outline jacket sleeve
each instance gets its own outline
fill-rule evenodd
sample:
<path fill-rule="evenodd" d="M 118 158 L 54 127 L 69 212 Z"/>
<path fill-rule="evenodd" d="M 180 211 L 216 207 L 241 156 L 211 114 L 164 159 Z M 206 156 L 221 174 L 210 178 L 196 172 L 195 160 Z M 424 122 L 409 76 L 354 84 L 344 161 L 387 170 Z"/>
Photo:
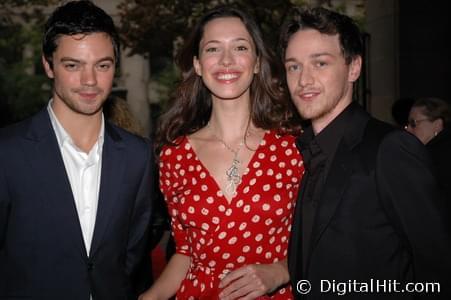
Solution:
<path fill-rule="evenodd" d="M 426 149 L 415 137 L 406 132 L 399 131 L 388 134 L 381 144 L 377 155 L 376 177 L 378 190 L 380 198 L 389 216 L 397 228 L 398 232 L 413 257 L 414 279 L 418 282 L 439 282 L 441 291 L 440 296 L 444 299 L 451 299 L 449 296 L 451 283 L 450 277 L 451 263 L 451 237 L 447 223 L 449 219 L 445 206 L 445 198 L 440 191 L 432 170 L 431 162 Z"/>
<path fill-rule="evenodd" d="M 147 148 L 145 152 L 146 159 L 144 161 L 145 166 L 144 170 L 136 197 L 130 224 L 126 258 L 126 272 L 132 278 L 135 290 L 138 293 L 143 291 L 147 286 L 151 279 L 146 277 L 150 277 L 150 269 L 149 242 L 150 222 L 152 210 L 152 182 L 151 175 L 152 177 L 153 158 L 151 145 L 146 142 Z M 147 268 L 149 272 L 145 272 Z"/>
<path fill-rule="evenodd" d="M 10 198 L 6 178 L 4 166 L 0 159 L 0 251 L 4 246 L 7 227 L 9 217 L 10 203 Z"/>

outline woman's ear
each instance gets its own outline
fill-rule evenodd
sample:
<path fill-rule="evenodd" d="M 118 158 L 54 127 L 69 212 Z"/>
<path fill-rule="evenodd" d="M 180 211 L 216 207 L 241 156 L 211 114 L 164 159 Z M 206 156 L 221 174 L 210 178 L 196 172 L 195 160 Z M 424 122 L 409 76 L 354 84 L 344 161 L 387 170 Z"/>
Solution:
<path fill-rule="evenodd" d="M 198 59 L 197 56 L 194 56 L 193 59 L 193 64 L 195 71 L 198 76 L 202 76 L 202 69 Z"/>
<path fill-rule="evenodd" d="M 437 134 L 438 133 L 444 129 L 444 123 L 443 119 L 439 118 L 433 121 L 434 130 Z"/>
<path fill-rule="evenodd" d="M 254 74 L 258 74 L 260 70 L 260 59 L 261 58 L 257 57 L 255 66 L 254 67 Z"/>

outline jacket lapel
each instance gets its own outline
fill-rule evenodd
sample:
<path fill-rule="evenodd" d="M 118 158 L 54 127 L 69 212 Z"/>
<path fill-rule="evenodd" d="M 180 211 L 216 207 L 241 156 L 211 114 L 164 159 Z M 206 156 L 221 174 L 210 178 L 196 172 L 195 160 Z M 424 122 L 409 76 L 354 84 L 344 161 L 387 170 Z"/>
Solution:
<path fill-rule="evenodd" d="M 310 254 L 317 244 L 322 234 L 332 218 L 337 207 L 342 199 L 342 195 L 348 185 L 349 179 L 353 171 L 348 167 L 351 163 L 351 153 L 344 144 L 343 145 L 343 139 L 338 148 L 327 178 L 324 184 L 323 192 L 316 215 L 312 230 L 310 252 Z"/>
<path fill-rule="evenodd" d="M 309 175 L 308 171 L 306 170 L 303 176 L 301 181 L 296 203 L 291 233 L 289 242 L 288 261 L 290 276 L 294 283 L 296 279 L 302 278 L 302 272 L 303 268 L 302 264 L 304 252 L 302 251 L 303 247 L 303 241 L 302 237 L 304 236 L 303 232 L 304 228 L 302 225 L 303 216 L 302 218 L 302 197 L 306 182 L 307 182 Z"/>
<path fill-rule="evenodd" d="M 54 230 L 59 232 L 58 236 L 67 236 L 67 242 L 73 244 L 72 249 L 79 249 L 81 254 L 87 257 L 80 225 L 73 195 L 64 164 L 57 140 L 46 109 L 44 109 L 31 120 L 31 125 L 23 141 L 24 145 L 23 150 L 26 158 L 29 162 L 33 170 L 42 199 L 47 203 L 48 209 L 45 211 L 49 214 L 43 217 L 50 218 L 55 223 Z"/>
<path fill-rule="evenodd" d="M 310 256 L 328 225 L 333 217 L 336 210 L 342 200 L 342 196 L 350 182 L 350 178 L 354 171 L 354 161 L 359 158 L 354 157 L 353 150 L 362 140 L 370 116 L 361 108 L 356 104 L 352 104 L 347 128 L 334 156 L 327 179 L 324 184 L 323 191 L 316 215 L 312 230 L 310 250 L 307 261 L 310 261 Z"/>
<path fill-rule="evenodd" d="M 100 185 L 98 207 L 92 243 L 91 247 L 90 256 L 94 255 L 95 251 L 99 248 L 104 234 L 108 226 L 108 222 L 112 216 L 116 201 L 118 201 L 119 188 L 120 188 L 125 169 L 125 161 L 123 157 L 124 153 L 124 145 L 122 139 L 112 126 L 106 122 L 105 125 L 105 136 L 102 157 L 102 162 L 101 181 Z"/>

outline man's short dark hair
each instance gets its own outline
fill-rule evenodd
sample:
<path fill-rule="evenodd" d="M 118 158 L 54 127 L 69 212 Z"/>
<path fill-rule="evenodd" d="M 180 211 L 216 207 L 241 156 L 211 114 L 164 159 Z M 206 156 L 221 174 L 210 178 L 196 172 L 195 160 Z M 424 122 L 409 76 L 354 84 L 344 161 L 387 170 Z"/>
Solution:
<path fill-rule="evenodd" d="M 355 57 L 363 55 L 363 42 L 361 33 L 355 22 L 349 17 L 321 7 L 317 7 L 309 9 L 293 8 L 289 18 L 287 18 L 282 27 L 280 39 L 280 52 L 284 61 L 285 57 L 285 53 L 289 40 L 293 34 L 300 30 L 309 29 L 313 29 L 318 31 L 323 34 L 332 35 L 338 34 L 341 49 L 346 62 L 348 65 Z"/>
<path fill-rule="evenodd" d="M 119 37 L 112 18 L 103 10 L 89 1 L 71 1 L 62 6 L 58 7 L 52 14 L 46 22 L 44 34 L 42 42 L 42 47 L 43 55 L 52 68 L 53 67 L 52 56 L 58 45 L 58 40 L 61 35 L 92 34 L 93 33 L 106 33 L 111 39 L 113 45 L 116 63 L 118 66 L 120 59 L 120 44 Z"/>

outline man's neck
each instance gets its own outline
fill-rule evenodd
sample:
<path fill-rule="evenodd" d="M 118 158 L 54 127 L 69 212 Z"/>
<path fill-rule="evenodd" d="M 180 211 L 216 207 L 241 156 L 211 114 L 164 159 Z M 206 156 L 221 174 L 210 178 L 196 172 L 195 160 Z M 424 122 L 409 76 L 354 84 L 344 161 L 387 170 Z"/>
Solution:
<path fill-rule="evenodd" d="M 84 115 L 73 111 L 68 108 L 62 108 L 57 105 L 55 106 L 53 102 L 52 109 L 60 124 L 69 135 L 76 146 L 87 153 L 91 150 L 95 143 L 97 142 L 102 125 L 102 110 L 92 115 Z"/>
<path fill-rule="evenodd" d="M 346 100 L 348 101 L 341 100 L 333 109 L 326 114 L 318 118 L 311 121 L 312 126 L 313 130 L 315 136 L 319 134 L 325 128 L 337 117 L 351 104 L 352 100 Z"/>

